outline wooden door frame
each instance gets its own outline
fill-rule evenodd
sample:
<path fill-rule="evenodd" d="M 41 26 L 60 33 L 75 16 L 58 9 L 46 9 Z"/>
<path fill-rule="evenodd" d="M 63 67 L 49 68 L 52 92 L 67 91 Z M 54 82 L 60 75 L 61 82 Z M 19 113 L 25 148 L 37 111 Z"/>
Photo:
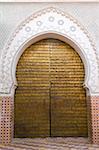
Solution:
<path fill-rule="evenodd" d="M 94 143 L 99 143 L 99 127 L 97 123 L 97 115 L 99 115 L 99 113 L 97 110 L 99 107 L 99 71 L 98 64 L 97 51 L 88 33 L 79 23 L 77 23 L 79 22 L 69 15 L 58 9 L 56 8 L 50 7 L 39 11 L 33 14 L 24 20 L 17 28 L 13 33 L 6 43 L 4 48 L 2 51 L 2 53 L 0 61 L 0 126 L 0 142 L 5 143 L 10 143 L 13 141 L 14 119 L 14 94 L 17 83 L 15 73 L 16 75 L 16 67 L 19 59 L 21 55 L 28 46 L 42 39 L 49 38 L 55 38 L 65 42 L 71 45 L 77 52 L 80 56 L 84 64 L 85 70 L 85 79 L 84 86 L 87 90 L 87 95 L 88 101 L 87 99 L 88 107 L 88 115 L 90 119 L 88 119 L 89 139 Z"/>

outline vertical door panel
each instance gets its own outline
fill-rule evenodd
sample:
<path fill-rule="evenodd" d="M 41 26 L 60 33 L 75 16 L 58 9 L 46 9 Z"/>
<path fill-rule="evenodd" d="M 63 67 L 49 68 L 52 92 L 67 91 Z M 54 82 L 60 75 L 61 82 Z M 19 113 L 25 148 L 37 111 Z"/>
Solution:
<path fill-rule="evenodd" d="M 34 137 L 44 137 L 49 136 L 49 130 L 50 125 L 49 120 L 49 59 L 48 42 L 46 41 L 42 41 L 32 45 L 27 49 L 25 51 L 21 57 L 18 63 L 16 75 L 18 83 L 18 87 L 16 91 L 15 98 L 15 137 L 29 137 L 27 138 Z"/>
<path fill-rule="evenodd" d="M 50 50 L 51 54 L 50 59 L 51 64 L 50 64 L 51 84 L 51 136 L 87 136 L 87 116 L 86 103 L 86 99 L 85 90 L 83 89 L 84 75 L 84 67 L 82 62 L 78 54 L 67 44 L 57 40 L 53 40 L 50 44 Z"/>

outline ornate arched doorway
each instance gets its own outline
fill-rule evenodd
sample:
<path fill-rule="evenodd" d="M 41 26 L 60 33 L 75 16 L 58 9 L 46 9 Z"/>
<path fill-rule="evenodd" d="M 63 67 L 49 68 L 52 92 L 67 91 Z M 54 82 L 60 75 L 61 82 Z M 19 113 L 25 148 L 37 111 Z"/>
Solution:
<path fill-rule="evenodd" d="M 88 136 L 93 143 L 99 143 L 99 134 L 98 130 L 99 130 L 98 120 L 99 110 L 98 112 L 99 106 L 99 102 L 98 104 L 99 96 L 99 67 L 98 62 L 97 51 L 89 35 L 85 29 L 74 18 L 60 10 L 56 8 L 50 7 L 48 7 L 33 14 L 23 21 L 16 29 L 6 43 L 2 51 L 2 53 L 0 59 L 0 108 L 1 106 L 0 116 L 1 120 L 0 121 L 0 141 L 3 143 L 10 143 L 13 141 L 14 133 L 13 135 L 14 119 L 14 99 L 15 89 L 17 86 L 16 73 L 16 69 L 17 63 L 21 55 L 28 46 L 42 39 L 49 38 L 55 38 L 63 41 L 66 42 L 72 46 L 79 54 L 83 61 L 85 69 L 85 80 L 84 85 L 88 92 L 87 93 L 87 97 L 89 101 L 87 99 L 88 106 L 88 110 L 87 108 L 89 120 L 88 118 Z"/>
<path fill-rule="evenodd" d="M 15 127 L 15 137 L 21 138 L 42 137 L 50 137 L 48 136 L 55 137 L 61 136 L 70 137 L 86 137 L 88 136 L 87 114 L 86 93 L 83 87 L 84 80 L 85 74 L 83 62 L 77 52 L 69 45 L 59 40 L 53 39 L 44 39 L 28 47 L 24 52 L 20 58 L 17 66 L 16 75 L 18 86 L 16 90 L 15 99 L 15 123 L 14 121 Z"/>

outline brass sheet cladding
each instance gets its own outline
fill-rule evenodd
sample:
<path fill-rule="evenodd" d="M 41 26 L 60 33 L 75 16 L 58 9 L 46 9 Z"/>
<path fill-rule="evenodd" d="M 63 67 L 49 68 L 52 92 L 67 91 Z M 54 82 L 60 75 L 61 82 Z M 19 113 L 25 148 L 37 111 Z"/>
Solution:
<path fill-rule="evenodd" d="M 77 137 L 80 136 L 86 137 L 88 133 L 87 128 L 87 112 L 86 99 L 86 95 L 85 91 L 83 87 L 84 77 L 85 76 L 84 71 L 84 67 L 82 61 L 79 56 L 74 49 L 67 44 L 58 40 L 54 39 L 45 39 L 34 44 L 27 48 L 22 55 L 18 63 L 17 68 L 16 75 L 18 83 L 18 87 L 16 91 L 15 98 L 15 137 L 25 137 L 29 138 L 33 137 L 66 136 L 66 137 L 73 136 Z"/>

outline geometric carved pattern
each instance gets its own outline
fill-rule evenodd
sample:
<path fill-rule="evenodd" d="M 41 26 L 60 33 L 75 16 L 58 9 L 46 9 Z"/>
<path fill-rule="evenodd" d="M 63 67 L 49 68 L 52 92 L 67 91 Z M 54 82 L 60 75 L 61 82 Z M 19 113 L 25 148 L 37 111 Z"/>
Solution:
<path fill-rule="evenodd" d="M 82 26 L 73 18 L 69 15 L 56 8 L 50 7 L 45 9 L 44 9 L 34 14 L 29 17 L 23 22 L 21 23 L 12 35 L 3 50 L 0 63 L 0 93 L 6 94 L 10 94 L 13 90 L 16 85 L 15 70 L 17 62 L 20 56 L 27 46 L 34 42 L 40 38 L 40 36 L 42 40 L 41 34 L 45 39 L 45 36 L 53 38 L 53 37 L 58 38 L 68 43 L 72 46 L 74 46 L 77 51 L 80 55 L 85 65 L 86 76 L 85 81 L 85 86 L 89 89 L 91 93 L 95 93 L 99 92 L 99 72 L 97 60 L 97 56 L 95 47 L 88 34 Z"/>
<path fill-rule="evenodd" d="M 91 99 L 91 111 L 92 125 L 92 140 L 94 143 L 99 144 L 99 96 L 92 96 Z"/>
<path fill-rule="evenodd" d="M 0 134 L 0 141 L 1 143 L 5 143 L 6 144 L 11 142 L 12 138 L 13 130 L 12 132 L 13 128 L 13 107 L 14 109 L 13 104 L 13 98 L 11 97 L 2 97 L 2 105 L 1 118 L 0 119 L 1 119 Z"/>

